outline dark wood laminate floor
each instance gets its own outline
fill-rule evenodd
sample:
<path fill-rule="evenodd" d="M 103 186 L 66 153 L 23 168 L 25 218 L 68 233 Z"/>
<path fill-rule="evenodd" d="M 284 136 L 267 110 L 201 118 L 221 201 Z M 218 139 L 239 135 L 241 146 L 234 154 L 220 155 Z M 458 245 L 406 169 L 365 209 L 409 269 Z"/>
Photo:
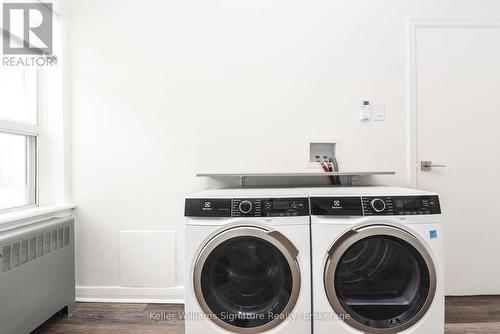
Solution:
<path fill-rule="evenodd" d="M 184 333 L 184 324 L 182 318 L 183 305 L 149 304 L 115 304 L 93 303 L 78 303 L 76 313 L 69 319 L 59 316 L 55 316 L 31 334 L 142 334 L 177 334 Z M 447 297 L 446 302 L 446 334 L 500 334 L 500 296 L 476 296 L 472 297 Z"/>

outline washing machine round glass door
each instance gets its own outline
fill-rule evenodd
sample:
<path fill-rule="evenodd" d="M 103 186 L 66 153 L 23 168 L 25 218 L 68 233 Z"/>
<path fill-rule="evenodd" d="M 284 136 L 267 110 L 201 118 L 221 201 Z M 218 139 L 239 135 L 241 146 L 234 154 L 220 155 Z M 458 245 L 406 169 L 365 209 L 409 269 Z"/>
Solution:
<path fill-rule="evenodd" d="M 331 247 L 325 269 L 325 289 L 330 303 L 338 316 L 351 326 L 363 332 L 378 333 L 397 333 L 411 327 L 423 317 L 432 303 L 436 287 L 436 274 L 431 256 L 422 243 L 415 237 L 402 229 L 385 225 L 371 225 L 347 232 Z"/>
<path fill-rule="evenodd" d="M 278 232 L 265 230 L 257 227 L 236 227 L 222 232 L 208 242 L 200 253 L 196 261 L 194 271 L 194 288 L 197 299 L 205 314 L 220 327 L 236 333 L 258 333 L 271 329 L 286 319 L 296 304 L 300 288 L 300 270 L 297 259 L 298 251 L 288 239 Z"/>

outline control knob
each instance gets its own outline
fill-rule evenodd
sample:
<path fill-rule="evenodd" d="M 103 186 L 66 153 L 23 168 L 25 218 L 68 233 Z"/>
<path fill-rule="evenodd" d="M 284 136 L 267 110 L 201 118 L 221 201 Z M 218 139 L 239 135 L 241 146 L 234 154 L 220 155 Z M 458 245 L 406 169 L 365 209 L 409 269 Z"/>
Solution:
<path fill-rule="evenodd" d="M 240 202 L 239 207 L 239 211 L 245 214 L 249 213 L 252 209 L 252 203 L 247 200 L 243 200 L 245 201 Z"/>
<path fill-rule="evenodd" d="M 384 201 L 382 199 L 376 198 L 377 199 L 373 199 L 370 204 L 374 211 L 378 213 L 383 211 L 386 209 L 386 205 Z"/>

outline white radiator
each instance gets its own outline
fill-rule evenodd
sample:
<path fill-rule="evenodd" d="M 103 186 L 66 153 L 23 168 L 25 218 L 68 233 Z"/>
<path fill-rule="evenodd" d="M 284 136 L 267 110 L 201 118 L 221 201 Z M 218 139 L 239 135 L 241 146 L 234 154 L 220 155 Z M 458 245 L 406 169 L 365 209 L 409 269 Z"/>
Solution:
<path fill-rule="evenodd" d="M 74 245 L 74 222 L 72 216 L 63 218 L 54 218 L 36 223 L 0 232 L 0 334 L 25 334 L 29 333 L 59 311 L 64 310 L 69 316 L 75 308 Z"/>

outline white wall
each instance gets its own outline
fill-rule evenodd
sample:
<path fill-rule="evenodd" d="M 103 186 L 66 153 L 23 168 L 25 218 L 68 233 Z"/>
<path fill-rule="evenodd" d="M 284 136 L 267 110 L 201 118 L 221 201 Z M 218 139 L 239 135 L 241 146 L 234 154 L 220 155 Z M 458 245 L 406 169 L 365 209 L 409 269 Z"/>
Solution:
<path fill-rule="evenodd" d="M 73 138 L 73 201 L 78 202 L 77 255 L 77 280 L 79 297 L 96 298 L 154 298 L 158 291 L 164 300 L 182 299 L 183 271 L 183 201 L 186 194 L 206 186 L 207 182 L 193 177 L 197 171 L 254 170 L 300 170 L 305 168 L 305 147 L 308 140 L 318 138 L 340 138 L 342 144 L 340 160 L 342 169 L 396 170 L 398 176 L 381 178 L 377 182 L 405 185 L 407 179 L 406 86 L 406 18 L 499 18 L 500 1 L 459 0 L 313 1 L 300 0 L 208 1 L 204 0 L 176 1 L 87 0 L 72 2 L 69 19 Z M 120 288 L 120 231 L 177 231 L 176 288 Z M 386 122 L 363 122 L 358 121 L 358 108 L 363 97 L 386 105 Z"/>

